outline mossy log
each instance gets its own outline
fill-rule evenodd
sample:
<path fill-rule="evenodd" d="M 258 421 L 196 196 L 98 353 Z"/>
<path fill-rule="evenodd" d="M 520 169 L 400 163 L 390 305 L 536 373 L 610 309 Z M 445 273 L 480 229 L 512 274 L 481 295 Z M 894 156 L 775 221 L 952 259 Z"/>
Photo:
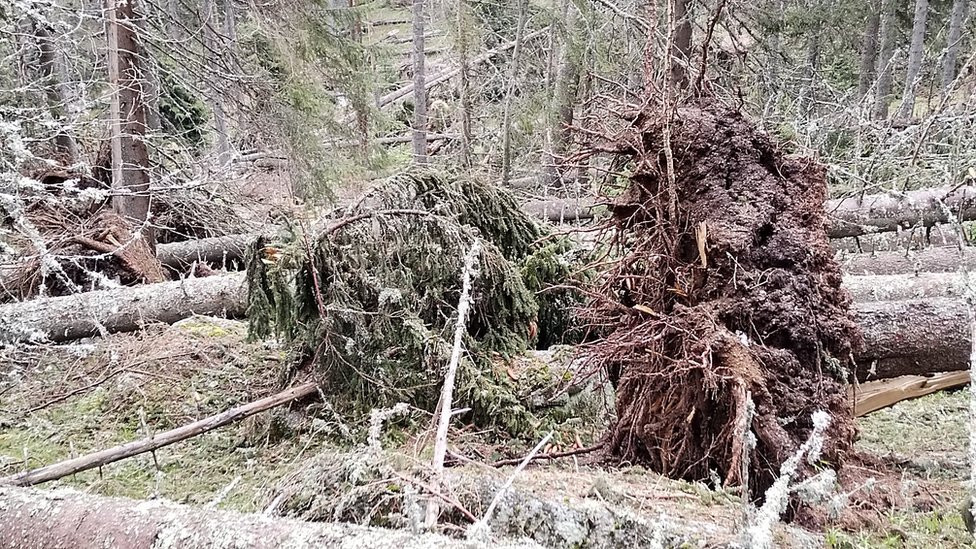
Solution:
<path fill-rule="evenodd" d="M 46 548 L 77 549 L 92 547 L 122 547 L 132 549 L 191 549 L 252 548 L 257 549 L 286 547 L 296 549 L 326 547 L 437 548 L 474 547 L 479 545 L 434 534 L 416 534 L 408 531 L 366 527 L 336 523 L 314 523 L 210 509 L 203 509 L 159 501 L 139 501 L 95 496 L 73 491 L 45 491 L 0 486 L 0 549 Z M 494 547 L 540 547 L 534 543 L 524 542 L 516 544 L 493 544 Z"/>

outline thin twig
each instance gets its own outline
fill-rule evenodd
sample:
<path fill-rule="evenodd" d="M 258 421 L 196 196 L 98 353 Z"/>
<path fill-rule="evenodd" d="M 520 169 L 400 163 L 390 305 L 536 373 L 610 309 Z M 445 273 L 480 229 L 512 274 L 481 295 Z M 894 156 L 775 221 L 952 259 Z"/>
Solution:
<path fill-rule="evenodd" d="M 531 459 L 536 460 L 543 460 L 541 459 L 552 460 L 567 457 L 575 456 L 590 453 L 603 448 L 605 445 L 604 441 L 588 447 L 586 447 L 567 451 L 536 455 Z M 510 458 L 496 461 L 491 464 L 492 467 L 500 467 L 509 465 L 520 464 L 525 458 Z"/>

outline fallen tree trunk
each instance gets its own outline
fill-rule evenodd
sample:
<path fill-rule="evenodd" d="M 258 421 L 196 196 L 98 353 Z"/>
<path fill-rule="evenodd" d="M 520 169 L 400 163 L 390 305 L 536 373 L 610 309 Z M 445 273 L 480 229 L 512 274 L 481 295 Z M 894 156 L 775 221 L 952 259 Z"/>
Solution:
<path fill-rule="evenodd" d="M 80 294 L 0 305 L 0 342 L 36 341 L 46 337 L 53 341 L 64 341 L 100 334 L 136 330 L 151 322 L 172 323 L 195 314 L 241 317 L 245 314 L 247 298 L 243 272 L 217 276 Z M 903 301 L 860 302 L 855 306 L 856 318 L 864 334 L 865 349 L 856 355 L 859 379 L 879 379 L 904 375 L 968 369 L 970 339 L 965 306 L 960 299 L 928 298 Z M 890 277 L 872 277 L 876 286 L 895 286 Z M 855 282 L 867 289 L 869 283 Z M 871 290 L 857 290 L 866 296 Z"/>
<path fill-rule="evenodd" d="M 415 534 L 408 531 L 366 527 L 339 523 L 315 523 L 211 509 L 203 509 L 156 500 L 142 501 L 102 497 L 67 490 L 47 491 L 0 486 L 0 549 L 44 548 L 77 549 L 92 547 L 123 547 L 129 549 L 160 549 L 176 547 L 184 549 L 238 548 L 269 549 L 281 547 L 308 549 L 323 547 L 365 547 L 434 548 L 475 547 L 465 542 L 434 534 Z M 533 544 L 522 543 L 517 545 L 496 545 L 500 547 L 539 547 Z"/>
<path fill-rule="evenodd" d="M 916 251 L 901 251 L 854 254 L 850 254 L 840 258 L 843 270 L 852 275 L 891 275 L 915 273 L 952 273 L 964 268 L 971 270 L 976 269 L 976 249 L 969 247 L 929 247 Z"/>
<path fill-rule="evenodd" d="M 965 295 L 967 280 L 966 276 L 960 273 L 919 273 L 921 274 L 844 276 L 843 286 L 852 294 L 856 302 L 889 301 L 943 297 L 952 297 L 959 298 Z"/>
<path fill-rule="evenodd" d="M 318 387 L 316 383 L 310 382 L 265 398 L 183 426 L 139 440 L 14 475 L 0 479 L 0 484 L 10 484 L 18 486 L 29 486 L 57 479 L 144 453 L 202 434 L 217 428 L 243 419 L 255 414 L 316 393 Z"/>
<path fill-rule="evenodd" d="M 0 305 L 0 344 L 27 341 L 65 341 L 107 333 L 137 330 L 152 322 L 172 323 L 196 314 L 217 316 L 240 317 L 245 314 L 246 304 L 243 273 L 232 274 L 81 293 L 63 297 L 43 298 Z"/>
<path fill-rule="evenodd" d="M 256 235 L 242 234 L 199 239 L 166 244 L 157 245 L 157 259 L 165 266 L 179 270 L 186 268 L 194 262 L 208 263 L 213 266 L 221 267 L 231 263 L 240 261 L 247 249 L 248 245 L 254 241 Z"/>
<path fill-rule="evenodd" d="M 958 299 L 936 298 L 932 299 L 885 302 L 859 303 L 856 307 L 856 318 L 864 336 L 864 347 L 856 356 L 856 377 L 860 380 L 885 379 L 906 375 L 921 375 L 947 371 L 968 370 L 971 347 L 971 337 L 966 303 Z"/>
<path fill-rule="evenodd" d="M 390 92 L 380 97 L 377 103 L 380 108 L 403 101 L 413 93 L 414 85 L 410 84 Z M 516 42 L 512 41 L 484 53 L 469 60 L 469 67 L 474 67 L 486 62 L 498 55 L 515 47 Z M 424 83 L 424 88 L 429 89 L 460 74 L 460 68 L 453 68 L 428 77 Z M 545 35 L 549 32 L 548 28 L 532 32 L 525 35 L 522 40 L 523 43 Z"/>
<path fill-rule="evenodd" d="M 831 219 L 830 234 L 832 238 L 859 236 L 865 234 L 903 230 L 918 226 L 930 227 L 944 222 L 976 220 L 976 187 L 964 186 L 955 189 L 945 188 L 927 189 L 894 194 L 880 194 L 827 201 L 826 210 Z"/>

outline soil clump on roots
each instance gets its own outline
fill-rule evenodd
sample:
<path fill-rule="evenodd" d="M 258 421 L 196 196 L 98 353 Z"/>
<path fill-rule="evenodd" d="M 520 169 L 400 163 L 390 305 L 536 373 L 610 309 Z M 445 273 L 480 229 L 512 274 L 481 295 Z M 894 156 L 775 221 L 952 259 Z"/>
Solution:
<path fill-rule="evenodd" d="M 839 467 L 851 448 L 855 430 L 842 379 L 860 337 L 849 311 L 851 299 L 840 287 L 841 273 L 828 245 L 823 204 L 827 192 L 824 169 L 812 160 L 787 156 L 774 142 L 739 113 L 712 105 L 678 108 L 671 118 L 647 111 L 637 116 L 629 130 L 598 150 L 613 153 L 629 164 L 629 178 L 611 203 L 610 242 L 618 260 L 600 276 L 588 312 L 590 326 L 601 336 L 585 349 L 589 360 L 605 368 L 617 384 L 617 422 L 609 435 L 608 448 L 616 458 L 645 464 L 672 477 L 704 481 L 717 473 L 726 485 L 747 484 L 752 497 L 759 497 L 778 475 L 780 466 L 811 435 L 813 411 L 826 410 L 831 419 L 821 456 L 828 466 Z"/>

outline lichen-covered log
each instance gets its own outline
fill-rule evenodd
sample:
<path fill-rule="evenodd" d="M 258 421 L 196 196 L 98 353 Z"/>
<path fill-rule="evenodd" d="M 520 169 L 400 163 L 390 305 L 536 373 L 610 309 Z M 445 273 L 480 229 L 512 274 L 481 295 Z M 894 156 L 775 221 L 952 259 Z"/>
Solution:
<path fill-rule="evenodd" d="M 478 545 L 434 534 L 415 534 L 405 530 L 395 530 L 334 523 L 316 523 L 210 509 L 203 509 L 159 501 L 139 501 L 95 496 L 67 490 L 47 491 L 0 486 L 0 549 L 46 548 L 51 549 L 83 549 L 93 547 L 116 547 L 128 549 L 269 549 L 283 547 L 298 549 L 322 547 L 433 548 L 477 547 Z M 522 542 L 517 544 L 493 543 L 493 547 L 540 547 L 534 543 Z"/>
<path fill-rule="evenodd" d="M 844 276 L 844 286 L 858 303 L 941 297 L 960 297 L 964 295 L 966 288 L 966 276 L 958 273 L 919 273 L 921 274 Z"/>
<path fill-rule="evenodd" d="M 952 221 L 967 221 L 976 219 L 976 187 L 965 186 L 954 189 L 950 188 L 928 189 L 898 193 L 879 194 L 854 197 L 827 202 L 826 209 L 831 221 L 830 232 L 831 238 L 850 237 L 879 232 L 895 231 L 919 226 L 928 227 Z"/>
<path fill-rule="evenodd" d="M 914 273 L 949 273 L 958 271 L 963 268 L 971 270 L 976 269 L 976 249 L 971 247 L 931 246 L 920 250 L 846 254 L 840 258 L 841 264 L 846 273 L 853 275 L 892 275 Z"/>
<path fill-rule="evenodd" d="M 64 341 L 106 333 L 133 331 L 153 322 L 172 323 L 195 314 L 234 317 L 243 316 L 246 310 L 246 294 L 243 273 L 225 275 L 90 292 L 61 297 L 43 298 L 0 305 L 0 343 L 28 341 Z"/>
<path fill-rule="evenodd" d="M 856 317 L 864 336 L 864 345 L 856 357 L 856 377 L 861 380 L 884 379 L 911 374 L 919 375 L 944 371 L 956 371 L 969 368 L 969 360 L 971 336 L 965 301 L 957 299 L 926 299 L 886 302 L 864 303 L 858 305 Z"/>

